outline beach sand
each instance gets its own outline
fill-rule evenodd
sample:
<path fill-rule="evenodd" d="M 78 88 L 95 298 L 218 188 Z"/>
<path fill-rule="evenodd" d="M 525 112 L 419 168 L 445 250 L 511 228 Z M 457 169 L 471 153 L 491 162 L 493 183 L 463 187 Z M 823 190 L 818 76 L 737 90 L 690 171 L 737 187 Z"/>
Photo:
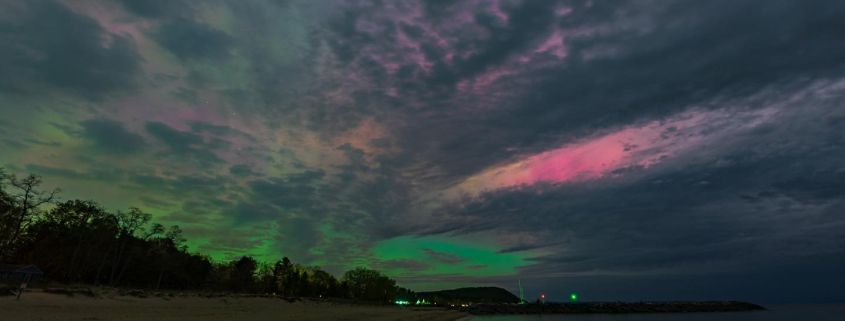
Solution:
<path fill-rule="evenodd" d="M 379 321 L 398 320 L 449 321 L 459 319 L 469 315 L 440 308 L 423 308 L 388 306 L 357 305 L 346 303 L 323 302 L 307 300 L 290 303 L 284 300 L 267 298 L 221 298 L 175 297 L 168 300 L 161 298 L 142 298 L 119 296 L 108 298 L 70 297 L 61 295 L 38 292 L 28 292 L 23 294 L 21 301 L 16 301 L 14 296 L 0 297 L 0 320 L 18 321 L 37 320 L 45 321 L 54 320 L 83 320 L 87 321 L 106 320 L 150 320 L 155 321 L 178 320 L 242 320 L 246 321 L 263 320 L 285 321 L 290 320 L 344 320 L 348 321 L 369 320 Z"/>

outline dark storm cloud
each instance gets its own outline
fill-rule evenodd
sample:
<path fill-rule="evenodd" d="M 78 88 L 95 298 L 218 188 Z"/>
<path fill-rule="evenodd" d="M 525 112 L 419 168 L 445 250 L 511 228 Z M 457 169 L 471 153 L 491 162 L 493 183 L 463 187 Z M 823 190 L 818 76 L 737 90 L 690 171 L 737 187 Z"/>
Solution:
<path fill-rule="evenodd" d="M 207 202 L 203 201 L 190 200 L 183 203 L 181 209 L 184 212 L 193 215 L 200 215 L 214 213 L 216 209 L 212 205 Z"/>
<path fill-rule="evenodd" d="M 169 156 L 173 155 L 181 157 L 187 157 L 192 160 L 200 163 L 209 164 L 219 164 L 223 162 L 212 150 L 227 147 L 230 143 L 217 139 L 213 139 L 206 142 L 202 136 L 189 132 L 179 131 L 165 124 L 157 122 L 147 122 L 144 127 L 148 133 L 157 139 L 163 144 L 169 147 L 169 154 L 164 154 L 164 156 Z"/>
<path fill-rule="evenodd" d="M 143 1 L 125 0 L 114 0 L 125 7 L 129 11 L 139 16 L 152 19 L 170 17 L 188 11 L 189 7 L 186 3 L 180 0 L 147 0 Z"/>
<path fill-rule="evenodd" d="M 409 183 L 404 181 L 399 178 L 398 168 L 393 168 L 386 162 L 379 162 L 380 166 L 377 171 L 374 178 L 367 176 L 361 179 L 356 176 L 344 178 L 343 174 L 356 175 L 356 172 L 347 170 L 340 174 L 341 184 L 327 186 L 326 193 L 330 195 L 338 195 L 344 206 L 348 207 L 348 211 L 341 211 L 330 217 L 334 224 L 340 226 L 353 227 L 360 231 L 366 231 L 367 235 L 376 239 L 387 239 L 402 235 L 409 230 L 406 218 L 395 213 L 409 213 L 413 197 Z"/>
<path fill-rule="evenodd" d="M 262 180 L 256 180 L 249 183 L 249 185 L 256 196 L 266 201 L 281 207 L 289 209 L 299 209 L 316 207 L 318 202 L 317 197 L 318 190 L 314 182 L 326 176 L 324 171 L 307 171 L 299 174 L 290 175 L 284 178 L 277 178 Z"/>
<path fill-rule="evenodd" d="M 9 129 L 13 127 L 11 122 L 3 119 L 0 119 L 0 134 L 7 134 L 9 130 Z"/>
<path fill-rule="evenodd" d="M 203 244 L 197 249 L 204 252 L 221 252 L 225 254 L 227 260 L 237 259 L 243 255 L 243 249 L 261 247 L 267 240 L 263 235 L 265 231 L 233 228 L 219 229 L 214 229 L 202 227 L 184 227 L 185 234 L 197 235 L 207 237 L 212 241 L 207 244 Z"/>
<path fill-rule="evenodd" d="M 773 189 L 797 201 L 810 204 L 817 203 L 825 203 L 832 200 L 845 199 L 845 171 L 841 168 L 828 168 L 809 173 L 805 176 L 792 178 L 772 184 Z M 763 191 L 756 196 L 763 199 L 777 197 L 777 193 Z"/>
<path fill-rule="evenodd" d="M 27 139 L 23 139 L 23 141 L 32 145 L 38 145 L 52 147 L 59 147 L 63 145 L 59 142 L 50 142 L 42 141 L 37 139 L 29 138 L 25 138 Z"/>
<path fill-rule="evenodd" d="M 455 83 L 460 79 L 472 77 L 486 70 L 491 66 L 498 65 L 514 55 L 532 49 L 528 46 L 536 45 L 540 36 L 548 36 L 555 21 L 554 12 L 555 1 L 527 1 L 517 6 L 504 8 L 509 17 L 507 23 L 503 23 L 489 13 L 475 12 L 475 18 L 478 26 L 492 35 L 486 39 L 464 39 L 459 47 L 472 48 L 475 53 L 460 59 L 455 64 L 455 68 L 448 68 L 443 65 L 434 65 L 435 74 L 431 78 L 438 84 L 445 82 L 450 85 Z M 430 15 L 438 15 L 438 11 L 430 10 Z M 438 56 L 433 57 L 430 58 L 442 58 Z"/>
<path fill-rule="evenodd" d="M 265 221 L 278 221 L 284 217 L 284 213 L 274 206 L 269 206 L 266 204 L 254 204 L 250 202 L 239 202 L 230 207 L 224 208 L 221 212 L 224 216 L 229 218 L 238 225 L 242 225 L 245 223 L 255 223 Z"/>
<path fill-rule="evenodd" d="M 165 203 L 170 204 L 167 209 L 178 211 L 171 214 L 171 221 L 178 222 L 174 217 L 194 217 L 183 222 L 187 224 L 205 224 L 211 221 L 211 216 L 216 215 L 229 208 L 233 207 L 243 191 L 229 176 L 193 175 L 174 175 L 167 173 L 143 173 L 133 172 L 127 174 L 124 178 L 112 180 L 118 182 L 124 188 L 140 195 L 142 202 L 158 207 Z M 181 204 L 181 208 L 177 207 L 173 204 Z"/>
<path fill-rule="evenodd" d="M 231 166 L 229 170 L 232 175 L 240 177 L 244 177 L 258 175 L 259 173 L 254 172 L 249 166 L 241 164 L 239 164 Z"/>
<path fill-rule="evenodd" d="M 65 168 L 59 168 L 39 165 L 37 164 L 27 164 L 26 169 L 27 171 L 50 177 L 60 177 L 69 179 L 88 180 L 107 182 L 112 182 L 121 181 L 125 178 L 126 174 L 124 171 L 116 169 L 91 169 L 86 172 L 82 172 Z"/>
<path fill-rule="evenodd" d="M 311 250 L 324 241 L 325 236 L 318 230 L 317 221 L 307 218 L 291 218 L 278 221 L 278 233 L 276 238 L 277 244 L 281 251 L 285 251 L 285 255 L 301 260 L 305 260 L 310 261 L 318 257 L 310 253 Z"/>
<path fill-rule="evenodd" d="M 307 169 L 302 172 L 276 177 L 266 177 L 249 181 L 246 185 L 248 189 L 244 194 L 244 199 L 222 210 L 222 214 L 228 221 L 240 226 L 262 225 L 271 222 L 277 223 L 279 235 L 276 241 L 280 251 L 288 255 L 306 260 L 318 259 L 311 251 L 317 248 L 325 256 L 346 260 L 362 261 L 369 255 L 368 249 L 375 242 L 387 237 L 398 236 L 397 231 L 390 226 L 402 220 L 396 213 L 402 213 L 407 198 L 401 184 L 395 184 L 383 178 L 372 181 L 363 181 L 356 178 L 338 183 L 336 176 L 329 175 L 323 170 Z M 353 241 L 343 238 L 327 238 L 320 229 L 329 226 L 336 230 L 357 231 Z M 230 170 L 236 176 L 243 168 L 234 166 Z"/>
<path fill-rule="evenodd" d="M 46 85 L 90 99 L 100 99 L 106 94 L 133 90 L 136 85 L 136 79 L 142 59 L 137 52 L 134 39 L 127 35 L 110 34 L 96 21 L 84 15 L 76 13 L 58 2 L 45 0 L 28 1 L 8 1 L 0 4 L 0 36 L 6 44 L 0 55 L 0 91 L 27 94 L 44 91 L 40 86 Z"/>
<path fill-rule="evenodd" d="M 14 140 L 9 139 L 5 139 L 1 141 L 6 145 L 12 148 L 20 150 L 26 149 L 29 146 L 27 145 Z"/>
<path fill-rule="evenodd" d="M 75 179 L 86 179 L 87 175 L 77 172 L 73 170 L 57 168 L 42 166 L 34 164 L 28 164 L 26 167 L 27 170 L 44 175 L 54 176 Z"/>
<path fill-rule="evenodd" d="M 193 106 L 197 106 L 199 103 L 198 99 L 199 99 L 197 91 L 182 87 L 180 87 L 170 93 L 173 97 L 186 103 Z"/>
<path fill-rule="evenodd" d="M 242 194 L 243 198 L 230 204 L 219 207 L 219 211 L 226 221 L 236 226 L 273 227 L 275 251 L 304 262 L 310 262 L 320 257 L 311 252 L 316 249 L 328 256 L 361 259 L 350 255 L 355 250 L 338 244 L 344 243 L 343 239 L 328 239 L 319 228 L 325 226 L 327 215 L 339 215 L 335 211 L 343 210 L 343 200 L 332 192 L 324 190 L 326 174 L 323 170 L 306 170 L 306 171 L 275 178 L 254 179 L 246 184 L 247 188 Z M 246 168 L 234 166 L 229 170 L 236 176 L 260 176 Z M 246 170 L 250 173 L 240 173 Z"/>
<path fill-rule="evenodd" d="M 79 124 L 83 129 L 80 136 L 87 140 L 93 146 L 101 151 L 112 153 L 130 153 L 138 151 L 145 146 L 144 139 L 139 135 L 127 131 L 122 123 L 116 121 L 104 119 L 85 120 Z"/>
<path fill-rule="evenodd" d="M 204 140 L 201 136 L 186 132 L 179 131 L 165 124 L 156 122 L 148 122 L 145 126 L 148 133 L 159 139 L 164 143 L 170 146 L 175 152 L 185 152 L 190 150 L 197 146 L 202 144 Z"/>
<path fill-rule="evenodd" d="M 215 125 L 203 122 L 195 121 L 189 121 L 188 124 L 194 133 L 201 133 L 205 132 L 213 134 L 219 136 L 231 136 L 243 138 L 249 141 L 253 142 L 257 141 L 253 136 L 236 129 L 232 128 L 228 126 L 220 125 Z"/>
<path fill-rule="evenodd" d="M 320 188 L 321 184 L 320 180 L 325 176 L 325 172 L 318 170 L 309 170 L 304 172 L 276 178 L 255 179 L 248 182 L 247 187 L 243 194 L 245 198 L 221 208 L 223 215 L 237 224 L 252 224 L 271 220 L 276 221 L 294 218 L 300 216 L 313 222 L 319 221 L 325 213 L 327 204 L 335 200 L 332 196 L 323 194 Z M 236 166 L 230 168 L 231 174 L 242 177 L 247 176 L 252 176 L 256 173 L 241 172 L 250 169 Z"/>
<path fill-rule="evenodd" d="M 436 251 L 431 249 L 421 249 L 425 256 L 434 261 L 447 264 L 458 264 L 466 261 L 466 259 L 454 254 Z"/>
<path fill-rule="evenodd" d="M 504 248 L 499 251 L 499 253 L 507 253 L 525 251 L 532 250 L 564 244 L 566 242 L 545 242 L 538 244 L 522 244 Z"/>
<path fill-rule="evenodd" d="M 229 57 L 229 51 L 234 43 L 234 39 L 223 31 L 214 28 L 208 25 L 184 18 L 178 18 L 171 22 L 164 24 L 155 32 L 150 34 L 151 38 L 182 60 L 199 59 L 219 59 Z"/>
<path fill-rule="evenodd" d="M 146 206 L 147 206 L 158 209 L 165 210 L 175 207 L 176 206 L 172 203 L 155 198 L 149 197 L 140 197 L 139 200 Z"/>
<path fill-rule="evenodd" d="M 238 22 L 234 27 L 241 32 L 238 38 L 240 52 L 256 67 L 250 73 L 250 90 L 228 89 L 222 91 L 236 106 L 248 102 L 252 105 L 264 106 L 263 112 L 286 118 L 291 108 L 286 102 L 298 91 L 305 88 L 304 84 L 310 83 L 312 64 L 306 57 L 312 58 L 316 55 L 311 48 L 315 43 L 304 42 L 295 35 L 299 32 L 306 31 L 305 37 L 313 37 L 312 42 L 320 41 L 313 34 L 312 25 L 320 20 L 319 8 L 334 5 L 329 2 L 319 2 L 301 1 L 292 6 L 292 1 L 257 2 L 253 1 L 228 1 L 226 5 Z M 267 45 L 267 35 L 273 35 L 278 42 L 285 43 L 283 52 L 280 47 Z M 291 29 L 287 23 L 293 23 L 298 25 L 296 30 Z M 279 23 L 280 19 L 286 23 Z"/>
<path fill-rule="evenodd" d="M 428 269 L 434 266 L 430 264 L 416 260 L 408 259 L 393 259 L 375 263 L 376 268 L 381 269 L 386 269 L 393 270 L 398 269 L 410 271 L 420 271 Z"/>
<path fill-rule="evenodd" d="M 68 125 L 62 124 L 55 122 L 49 122 L 49 126 L 50 125 L 60 130 L 66 134 L 67 135 L 73 137 L 77 137 L 81 136 L 83 132 L 80 130 L 75 126 Z"/>
<path fill-rule="evenodd" d="M 342 178 L 345 180 L 353 179 L 356 172 L 365 172 L 370 169 L 365 160 L 365 153 L 363 150 L 353 147 L 351 144 L 347 143 L 336 148 L 342 151 L 347 158 L 348 163 L 343 165 L 337 166 L 344 171 L 345 176 Z"/>

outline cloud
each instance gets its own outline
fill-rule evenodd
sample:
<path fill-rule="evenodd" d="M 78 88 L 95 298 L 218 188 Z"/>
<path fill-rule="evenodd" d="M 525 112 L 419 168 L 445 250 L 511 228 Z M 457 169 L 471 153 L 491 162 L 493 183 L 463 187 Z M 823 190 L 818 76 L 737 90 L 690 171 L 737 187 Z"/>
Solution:
<path fill-rule="evenodd" d="M 203 59 L 220 59 L 228 57 L 230 48 L 233 45 L 234 39 L 222 31 L 214 28 L 208 25 L 184 18 L 180 17 L 171 22 L 165 23 L 155 32 L 150 34 L 151 38 L 182 60 Z"/>
<path fill-rule="evenodd" d="M 319 206 L 319 201 L 315 198 L 319 196 L 317 187 L 314 185 L 318 179 L 322 178 L 325 174 L 321 171 L 308 171 L 298 174 L 290 175 L 283 179 L 276 178 L 250 181 L 249 185 L 255 195 L 265 201 L 275 205 L 290 209 L 313 209 Z"/>
<path fill-rule="evenodd" d="M 219 136 L 226 136 L 237 137 L 245 139 L 251 142 L 257 142 L 257 140 L 251 135 L 237 129 L 224 125 L 216 125 L 208 123 L 197 121 L 191 121 L 186 122 L 194 133 L 202 133 L 207 132 Z"/>
<path fill-rule="evenodd" d="M 27 145 L 14 140 L 9 139 L 5 139 L 4 138 L 3 143 L 12 148 L 20 150 L 25 149 L 29 146 Z"/>
<path fill-rule="evenodd" d="M 226 260 L 234 260 L 244 255 L 244 249 L 256 248 L 268 241 L 264 231 L 250 229 L 228 228 L 225 229 L 217 228 L 186 226 L 183 229 L 186 235 L 195 235 L 201 237 L 208 237 L 212 242 L 198 246 L 197 250 L 201 252 L 211 252 L 224 254 Z"/>
<path fill-rule="evenodd" d="M 839 168 L 828 168 L 812 172 L 805 176 L 795 177 L 775 183 L 772 187 L 782 194 L 802 203 L 824 203 L 834 200 L 845 198 L 845 169 Z M 756 197 L 764 199 L 778 196 L 773 192 L 761 191 Z"/>
<path fill-rule="evenodd" d="M 638 2 L 599 4 L 584 1 L 570 3 L 571 12 L 556 18 L 553 3 L 513 2 L 501 8 L 508 20 L 497 19 L 488 6 L 472 7 L 468 2 L 449 5 L 450 10 L 420 11 L 413 5 L 393 13 L 394 8 L 362 8 L 350 6 L 345 16 L 334 24 L 333 50 L 358 84 L 362 78 L 386 91 L 395 90 L 398 104 L 417 107 L 404 109 L 392 122 L 403 125 L 392 128 L 399 143 L 421 163 L 433 159 L 448 178 L 462 177 L 503 161 L 545 151 L 603 129 L 643 121 L 657 120 L 699 104 L 706 108 L 719 108 L 704 101 L 717 97 L 732 98 L 802 77 L 823 77 L 837 73 L 824 66 L 836 65 L 837 55 L 844 47 L 826 45 L 838 37 L 836 13 L 845 7 L 804 6 L 808 19 L 793 16 L 794 2 L 782 1 L 761 11 L 757 6 L 728 6 L 715 3 L 681 2 L 652 7 Z M 564 34 L 562 45 L 568 53 L 563 59 L 534 52 L 557 30 Z M 422 35 L 404 44 L 394 39 L 404 26 L 423 30 Z M 411 62 L 402 50 L 425 47 L 424 63 Z M 380 94 L 360 88 L 357 93 L 368 92 L 372 101 Z M 749 38 L 764 47 L 750 45 Z M 360 87 L 350 82 L 350 91 Z M 716 16 L 723 24 L 712 24 Z M 818 48 L 807 52 L 798 48 Z M 824 25 L 824 33 L 815 29 Z"/>
<path fill-rule="evenodd" d="M 141 136 L 127 131 L 122 123 L 106 119 L 93 119 L 81 122 L 80 125 L 83 129 L 81 135 L 84 139 L 88 140 L 93 147 L 101 151 L 110 153 L 123 154 L 136 152 L 145 147 L 145 141 Z"/>
<path fill-rule="evenodd" d="M 427 258 L 433 261 L 442 263 L 455 265 L 467 261 L 466 259 L 454 254 L 436 251 L 431 249 L 423 249 L 421 250 Z"/>
<path fill-rule="evenodd" d="M 490 190 L 456 199 L 439 210 L 430 220 L 441 223 L 433 225 L 423 234 L 472 235 L 483 233 L 497 235 L 502 252 L 536 251 L 545 254 L 530 260 L 535 263 L 520 270 L 523 275 L 555 277 L 676 274 L 691 273 L 751 272 L 755 266 L 836 255 L 839 251 L 835 245 L 845 234 L 835 231 L 844 221 L 827 215 L 845 205 L 841 186 L 845 169 L 834 161 L 844 153 L 842 135 L 831 135 L 813 120 L 835 118 L 843 93 L 840 81 L 822 82 L 784 93 L 793 100 L 772 99 L 772 94 L 766 95 L 767 106 L 756 111 L 767 115 L 761 119 L 724 108 L 720 111 L 728 123 L 707 119 L 707 126 L 691 130 L 678 127 L 673 131 L 694 144 L 646 168 L 582 180 L 558 182 L 551 180 L 509 185 L 488 184 Z M 642 149 L 675 138 L 657 137 L 638 147 Z M 691 133 L 708 137 L 703 140 L 689 139 Z M 673 125 L 673 121 L 665 121 L 652 129 Z M 737 101 L 742 105 L 755 103 L 755 99 Z M 493 170 L 499 176 L 507 171 Z"/>
<path fill-rule="evenodd" d="M 98 100 L 110 94 L 133 91 L 137 86 L 137 76 L 140 72 L 142 58 L 138 53 L 134 39 L 128 35 L 109 33 L 96 21 L 57 2 L 46 0 L 4 2 L 0 7 L 5 13 L 0 21 L 0 37 L 7 40 L 7 49 L 0 53 L 0 91 L 22 94 L 44 93 L 44 87 L 68 92 L 85 98 Z"/>
<path fill-rule="evenodd" d="M 320 257 L 316 255 L 310 251 L 325 242 L 325 236 L 319 229 L 316 221 L 309 218 L 290 218 L 277 221 L 278 227 L 278 233 L 276 239 L 276 247 L 287 256 L 306 262 L 310 262 Z M 335 253 L 323 253 L 326 255 L 331 255 Z"/>
<path fill-rule="evenodd" d="M 709 273 L 744 270 L 762 264 L 781 264 L 787 261 L 834 254 L 839 251 L 835 244 L 845 238 L 837 229 L 844 221 L 823 214 L 843 206 L 845 199 L 837 188 L 841 182 L 838 166 L 816 159 L 814 168 L 791 168 L 787 165 L 807 162 L 800 154 L 757 157 L 734 154 L 721 156 L 731 159 L 731 165 L 715 166 L 713 162 L 684 167 L 682 171 L 658 168 L 650 169 L 652 174 L 633 181 L 624 181 L 620 178 L 608 178 L 592 183 L 568 184 L 556 186 L 548 184 L 501 189 L 443 210 L 441 231 L 462 235 L 486 231 L 514 235 L 546 235 L 530 243 L 518 245 L 515 251 L 539 248 L 554 253 L 531 259 L 536 263 L 522 270 L 525 275 L 558 276 L 640 274 Z M 747 195 L 756 195 L 751 203 Z M 500 243 L 504 247 L 516 245 Z"/>
<path fill-rule="evenodd" d="M 179 203 L 195 200 L 202 200 L 204 204 L 210 204 L 214 206 L 215 212 L 232 205 L 220 199 L 234 198 L 240 190 L 228 176 L 219 176 L 200 174 L 190 174 L 178 175 L 171 173 L 163 173 L 133 172 L 128 175 L 126 188 L 139 193 L 157 195 L 162 198 Z"/>
<path fill-rule="evenodd" d="M 175 204 L 165 201 L 163 201 L 159 199 L 148 197 L 142 197 L 138 199 L 146 206 L 147 206 L 158 209 L 165 209 L 173 208 Z"/>
<path fill-rule="evenodd" d="M 189 9 L 188 5 L 184 2 L 180 0 L 153 0 L 143 1 L 121 0 L 115 0 L 125 7 L 129 11 L 139 16 L 147 18 L 159 18 L 176 15 Z"/>
<path fill-rule="evenodd" d="M 427 263 L 415 260 L 409 259 L 392 259 L 378 262 L 374 265 L 380 269 L 385 269 L 394 270 L 398 269 L 410 271 L 420 271 L 428 269 L 433 267 L 432 265 Z"/>
<path fill-rule="evenodd" d="M 219 164 L 224 162 L 212 150 L 218 147 L 224 147 L 228 145 L 227 142 L 219 140 L 211 140 L 207 143 L 202 136 L 189 132 L 179 131 L 163 123 L 157 122 L 146 122 L 145 127 L 146 131 L 160 142 L 167 146 L 170 153 L 163 156 L 168 156 L 173 155 L 183 157 L 187 157 L 192 160 L 200 163 L 211 164 Z"/>
<path fill-rule="evenodd" d="M 202 144 L 204 140 L 201 136 L 186 132 L 176 130 L 162 123 L 150 122 L 145 125 L 145 127 L 148 133 L 159 139 L 176 151 L 181 152 L 189 150 L 198 145 Z"/>
<path fill-rule="evenodd" d="M 173 97 L 193 106 L 199 106 L 199 100 L 198 102 L 199 97 L 197 91 L 182 87 L 180 87 L 170 93 Z"/>
<path fill-rule="evenodd" d="M 60 177 L 68 179 L 87 180 L 93 180 L 107 182 L 123 181 L 126 173 L 120 170 L 108 169 L 92 169 L 87 172 L 82 172 L 70 169 L 53 167 L 34 164 L 27 164 L 25 168 L 28 171 L 48 177 Z"/>
<path fill-rule="evenodd" d="M 231 166 L 229 170 L 232 175 L 242 177 L 253 176 L 259 174 L 254 172 L 253 172 L 251 168 L 249 166 L 241 164 L 238 164 Z"/>

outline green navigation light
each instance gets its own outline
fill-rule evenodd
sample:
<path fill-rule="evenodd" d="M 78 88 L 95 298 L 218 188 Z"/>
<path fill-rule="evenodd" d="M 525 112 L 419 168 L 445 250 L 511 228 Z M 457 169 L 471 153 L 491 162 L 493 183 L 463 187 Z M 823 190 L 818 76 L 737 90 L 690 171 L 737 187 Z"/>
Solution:
<path fill-rule="evenodd" d="M 577 301 L 578 297 L 577 294 L 573 293 L 570 296 L 571 300 L 573 301 Z"/>

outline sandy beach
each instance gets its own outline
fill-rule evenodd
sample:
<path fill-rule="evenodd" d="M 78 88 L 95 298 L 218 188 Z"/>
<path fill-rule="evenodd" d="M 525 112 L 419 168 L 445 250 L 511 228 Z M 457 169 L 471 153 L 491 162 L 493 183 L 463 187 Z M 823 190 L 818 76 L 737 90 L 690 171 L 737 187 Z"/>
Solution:
<path fill-rule="evenodd" d="M 58 320 L 68 321 L 79 320 L 154 320 L 158 321 L 175 320 L 272 320 L 276 321 L 297 320 L 345 320 L 349 321 L 366 320 L 384 321 L 393 320 L 449 321 L 459 319 L 468 315 L 456 311 L 437 308 L 415 308 L 405 307 L 356 305 L 345 303 L 322 302 L 306 300 L 291 303 L 280 299 L 262 298 L 207 298 L 195 297 L 155 298 L 140 298 L 125 296 L 116 296 L 109 298 L 70 297 L 66 296 L 39 292 L 27 292 L 20 301 L 16 301 L 14 296 L 0 297 L 0 320 L 14 320 L 18 321 L 37 320 L 41 321 Z"/>

